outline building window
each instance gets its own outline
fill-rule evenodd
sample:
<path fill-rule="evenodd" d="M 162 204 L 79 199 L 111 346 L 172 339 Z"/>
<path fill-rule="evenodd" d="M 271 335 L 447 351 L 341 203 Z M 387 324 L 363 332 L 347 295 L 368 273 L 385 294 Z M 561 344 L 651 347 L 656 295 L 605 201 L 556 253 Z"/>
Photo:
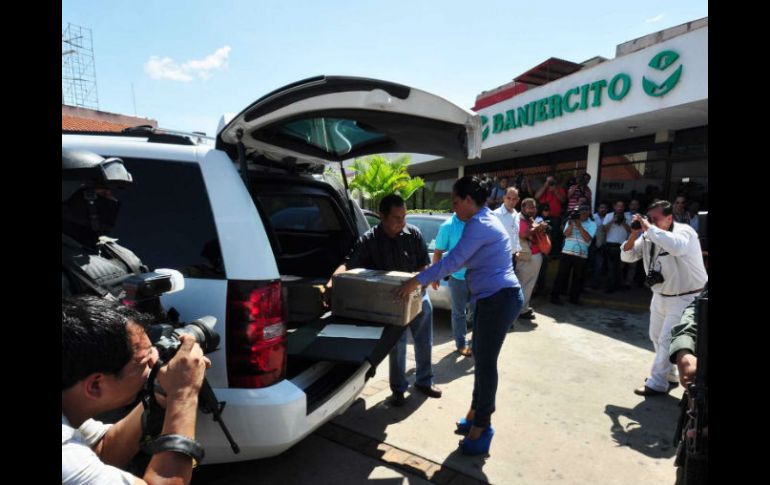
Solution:
<path fill-rule="evenodd" d="M 678 195 L 685 195 L 689 205 L 697 204 L 693 207 L 687 207 L 688 211 L 695 212 L 708 209 L 708 166 L 707 159 L 701 159 L 679 162 L 672 162 L 671 167 L 670 187 L 668 200 L 673 201 Z"/>
<path fill-rule="evenodd" d="M 656 198 L 673 201 L 677 195 L 684 195 L 690 203 L 696 203 L 695 210 L 708 210 L 708 127 L 700 127 L 676 132 L 673 143 L 656 144 L 653 136 L 649 136 L 602 144 L 602 149 L 598 187 L 597 202 L 602 201 L 613 202 L 620 199 L 627 203 L 633 198 L 639 199 L 643 209 Z"/>
<path fill-rule="evenodd" d="M 626 204 L 633 199 L 639 199 L 642 208 L 648 206 L 654 198 L 665 198 L 664 192 L 666 169 L 666 161 L 654 161 L 652 162 L 643 162 L 607 165 L 601 167 L 601 180 L 598 193 L 597 203 L 606 202 L 611 205 L 618 200 L 623 200 Z"/>

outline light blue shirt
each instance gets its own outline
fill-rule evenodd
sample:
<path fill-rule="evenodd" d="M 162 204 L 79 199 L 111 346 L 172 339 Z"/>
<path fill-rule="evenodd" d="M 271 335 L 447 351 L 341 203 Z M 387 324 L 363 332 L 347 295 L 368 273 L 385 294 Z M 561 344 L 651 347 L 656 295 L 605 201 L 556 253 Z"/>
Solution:
<path fill-rule="evenodd" d="M 435 249 L 444 251 L 443 257 L 446 257 L 449 253 L 458 243 L 465 227 L 465 223 L 458 218 L 454 213 L 452 217 L 443 222 L 439 228 L 435 241 Z M 452 274 L 452 277 L 461 280 L 465 280 L 466 267 Z"/>
<path fill-rule="evenodd" d="M 440 261 L 417 275 L 416 279 L 423 285 L 439 280 L 457 271 L 463 267 L 467 268 L 466 276 L 469 284 L 472 302 L 492 295 L 505 288 L 516 288 L 521 286 L 513 271 L 510 239 L 500 220 L 487 207 L 483 207 L 465 223 L 465 228 L 459 241 L 450 253 Z"/>
<path fill-rule="evenodd" d="M 563 245 L 562 253 L 580 257 L 583 258 L 588 258 L 588 248 L 591 241 L 586 242 L 583 237 L 581 231 L 576 227 L 574 226 L 570 236 L 565 236 L 564 247 Z M 591 240 L 595 236 L 597 228 L 596 223 L 589 217 L 586 221 L 582 221 L 582 227 L 591 236 Z M 569 220 L 564 226 L 564 231 L 569 226 Z"/>

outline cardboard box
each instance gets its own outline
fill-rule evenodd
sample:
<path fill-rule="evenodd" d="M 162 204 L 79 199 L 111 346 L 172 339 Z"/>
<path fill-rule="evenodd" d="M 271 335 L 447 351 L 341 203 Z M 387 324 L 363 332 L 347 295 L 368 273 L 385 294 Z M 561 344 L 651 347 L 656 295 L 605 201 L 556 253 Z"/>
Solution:
<path fill-rule="evenodd" d="M 284 308 L 284 317 L 287 322 L 302 323 L 308 322 L 317 318 L 324 314 L 327 310 L 323 304 L 323 295 L 325 291 L 325 285 L 328 280 L 316 278 L 310 278 L 288 275 L 281 275 L 282 296 Z"/>
<path fill-rule="evenodd" d="M 374 270 L 358 268 L 333 276 L 332 307 L 332 315 L 351 318 L 367 321 L 402 326 L 408 325 L 422 310 L 422 297 L 420 288 L 416 289 L 407 300 L 400 299 L 394 292 L 404 282 L 411 278 L 412 274 L 403 272 Z"/>

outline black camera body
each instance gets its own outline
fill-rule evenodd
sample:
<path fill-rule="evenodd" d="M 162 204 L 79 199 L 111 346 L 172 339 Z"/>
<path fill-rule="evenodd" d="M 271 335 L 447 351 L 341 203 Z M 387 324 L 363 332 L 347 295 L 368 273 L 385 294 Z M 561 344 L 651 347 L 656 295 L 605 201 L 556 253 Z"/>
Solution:
<path fill-rule="evenodd" d="M 655 285 L 664 282 L 665 280 L 661 272 L 650 269 L 645 279 L 644 283 L 647 288 L 651 288 Z"/>
<path fill-rule="evenodd" d="M 579 220 L 580 218 L 580 212 L 576 206 L 575 208 L 568 212 L 567 217 L 570 220 Z"/>
<path fill-rule="evenodd" d="M 184 286 L 181 274 L 177 275 L 161 272 L 149 272 L 131 276 L 124 281 L 122 285 L 126 293 L 125 303 L 140 311 L 151 314 L 155 317 L 156 321 L 169 323 L 156 323 L 149 326 L 148 331 L 148 336 L 151 342 L 158 350 L 160 358 L 163 362 L 168 362 L 176 353 L 181 344 L 180 336 L 184 334 L 191 334 L 206 354 L 217 350 L 220 342 L 220 336 L 213 329 L 217 319 L 212 316 L 205 316 L 189 323 L 178 323 L 178 313 L 173 308 L 166 314 L 159 299 L 162 294 L 181 290 Z"/>
<path fill-rule="evenodd" d="M 642 229 L 642 227 L 641 222 L 637 221 L 638 220 L 633 220 L 630 226 L 632 230 L 637 230 Z M 641 215 L 641 216 L 645 221 L 649 221 L 649 220 L 646 215 Z"/>
<path fill-rule="evenodd" d="M 213 330 L 216 319 L 211 316 L 204 316 L 192 322 L 178 326 L 166 323 L 162 323 L 150 325 L 148 331 L 148 336 L 153 346 L 157 348 L 160 360 L 166 362 L 172 359 L 178 350 L 181 344 L 180 337 L 185 334 L 192 335 L 200 346 L 205 355 L 218 349 L 220 338 L 219 334 Z"/>

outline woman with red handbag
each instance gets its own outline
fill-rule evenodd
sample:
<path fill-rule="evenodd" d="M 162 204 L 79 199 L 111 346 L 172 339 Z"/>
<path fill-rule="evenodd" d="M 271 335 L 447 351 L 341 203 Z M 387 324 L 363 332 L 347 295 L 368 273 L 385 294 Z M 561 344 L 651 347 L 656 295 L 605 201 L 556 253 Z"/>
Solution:
<path fill-rule="evenodd" d="M 544 255 L 549 253 L 551 249 L 551 242 L 546 230 L 549 224 L 542 222 L 538 224 L 534 222 L 537 206 L 535 199 L 529 197 L 522 202 L 522 209 L 519 227 L 519 235 L 521 246 L 515 272 L 524 293 L 524 309 L 518 318 L 530 319 L 534 318 L 534 311 L 529 305 L 533 291 L 537 282 Z"/>

